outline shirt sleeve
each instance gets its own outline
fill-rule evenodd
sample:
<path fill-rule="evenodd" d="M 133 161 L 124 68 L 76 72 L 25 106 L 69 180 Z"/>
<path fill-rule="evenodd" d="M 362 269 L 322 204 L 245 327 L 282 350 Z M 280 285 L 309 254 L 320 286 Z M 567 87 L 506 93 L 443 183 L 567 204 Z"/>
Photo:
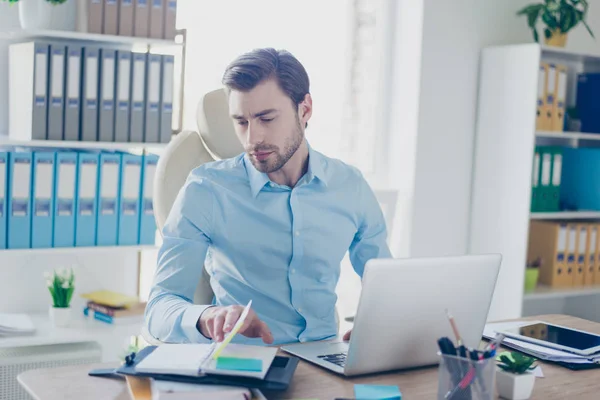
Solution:
<path fill-rule="evenodd" d="M 195 291 L 202 274 L 205 259 L 211 240 L 214 199 L 206 180 L 191 175 L 178 195 L 165 224 L 163 231 L 163 243 L 159 251 L 156 270 L 145 314 L 145 323 L 150 334 L 161 341 L 173 343 L 206 343 L 210 340 L 201 334 L 196 325 L 200 315 L 211 305 L 194 305 L 193 300 Z"/>
<path fill-rule="evenodd" d="M 359 226 L 349 250 L 350 260 L 355 271 L 362 278 L 365 265 L 368 260 L 375 258 L 391 258 L 392 256 L 387 243 L 387 230 L 385 220 L 379 204 L 372 190 L 361 174 L 357 198 L 361 200 L 358 204 L 359 210 Z"/>

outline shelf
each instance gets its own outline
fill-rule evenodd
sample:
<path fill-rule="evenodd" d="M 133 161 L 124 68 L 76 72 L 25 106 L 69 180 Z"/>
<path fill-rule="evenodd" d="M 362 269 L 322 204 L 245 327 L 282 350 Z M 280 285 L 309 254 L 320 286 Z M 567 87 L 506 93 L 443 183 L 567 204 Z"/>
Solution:
<path fill-rule="evenodd" d="M 144 149 L 155 151 L 165 149 L 168 143 L 127 143 L 105 142 L 66 141 L 36 140 L 27 141 L 23 140 L 15 140 L 5 137 L 0 137 L 0 147 L 4 147 L 8 146 L 15 147 L 38 147 L 61 148 L 101 149 L 110 150 L 120 150 L 124 151 Z"/>
<path fill-rule="evenodd" d="M 600 134 L 590 133 L 572 132 L 540 131 L 536 131 L 536 137 L 549 138 L 555 139 L 574 140 L 589 140 L 600 141 Z"/>
<path fill-rule="evenodd" d="M 145 46 L 167 48 L 176 48 L 182 45 L 182 43 L 170 40 L 112 35 L 89 33 L 73 31 L 59 30 L 17 30 L 19 31 L 0 32 L 0 40 L 5 40 L 20 41 L 32 39 L 55 39 L 70 40 L 88 42 L 100 43 L 123 44 L 135 46 Z"/>
<path fill-rule="evenodd" d="M 556 299 L 570 297 L 575 297 L 589 295 L 600 295 L 600 285 L 585 287 L 563 288 L 556 288 L 540 285 L 532 292 L 528 292 L 524 294 L 524 300 L 535 300 Z"/>
<path fill-rule="evenodd" d="M 582 52 L 570 50 L 568 49 L 549 46 L 541 46 L 542 53 L 542 57 L 550 57 L 567 61 L 580 61 L 585 62 L 600 63 L 600 54 L 596 54 L 587 52 Z"/>
<path fill-rule="evenodd" d="M 75 316 L 67 327 L 61 328 L 55 327 L 51 322 L 47 313 L 45 314 L 30 314 L 37 331 L 32 335 L 7 337 L 0 337 L 0 348 L 19 346 L 27 346 L 96 341 L 100 340 L 104 337 L 108 338 L 120 336 L 125 337 L 139 335 L 143 324 L 143 316 L 137 323 L 121 324 L 109 324 L 82 316 Z M 72 313 L 83 313 L 82 309 L 73 306 Z"/>
<path fill-rule="evenodd" d="M 530 214 L 530 219 L 537 220 L 575 220 L 579 219 L 583 220 L 596 219 L 600 219 L 600 211 L 562 211 L 560 212 L 534 212 Z"/>
<path fill-rule="evenodd" d="M 141 251 L 150 250 L 157 250 L 159 246 L 149 245 L 137 245 L 135 246 L 105 246 L 83 247 L 69 247 L 51 248 L 29 249 L 6 249 L 0 250 L 0 256 L 4 254 L 9 255 L 21 254 L 26 255 L 58 254 L 80 253 L 94 254 L 92 253 L 119 252 Z"/>

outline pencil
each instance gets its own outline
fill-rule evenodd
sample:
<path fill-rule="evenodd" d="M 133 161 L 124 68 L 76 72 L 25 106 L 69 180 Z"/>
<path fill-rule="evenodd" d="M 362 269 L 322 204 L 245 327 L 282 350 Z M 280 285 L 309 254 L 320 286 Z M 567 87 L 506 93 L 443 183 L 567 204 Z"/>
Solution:
<path fill-rule="evenodd" d="M 458 346 L 461 346 L 462 344 L 462 340 L 457 327 L 456 324 L 456 323 L 452 315 L 450 314 L 448 309 L 446 309 L 446 313 L 457 341 Z"/>

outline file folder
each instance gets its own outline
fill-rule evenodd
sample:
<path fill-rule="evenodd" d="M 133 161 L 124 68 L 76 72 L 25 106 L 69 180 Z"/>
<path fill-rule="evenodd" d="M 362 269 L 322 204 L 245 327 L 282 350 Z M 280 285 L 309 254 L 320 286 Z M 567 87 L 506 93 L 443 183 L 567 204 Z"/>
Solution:
<path fill-rule="evenodd" d="M 593 279 L 594 285 L 600 285 L 600 224 L 595 224 L 593 225 L 596 230 L 597 234 L 597 238 L 595 251 L 594 268 Z"/>
<path fill-rule="evenodd" d="M 81 125 L 81 141 L 97 141 L 98 129 L 98 103 L 99 49 L 91 47 L 84 47 L 83 51 L 84 61 L 82 72 L 82 100 Z"/>
<path fill-rule="evenodd" d="M 100 153 L 100 159 L 98 181 L 99 202 L 98 207 L 97 230 L 97 245 L 102 246 L 113 246 L 117 245 L 118 225 L 119 196 L 120 178 L 120 169 L 121 157 L 119 154 L 105 153 Z"/>
<path fill-rule="evenodd" d="M 160 100 L 161 78 L 161 55 L 151 54 L 148 57 L 148 76 L 147 85 L 146 108 L 146 117 L 144 142 L 151 143 L 159 143 L 160 121 Z"/>
<path fill-rule="evenodd" d="M 102 33 L 103 27 L 104 5 L 104 0 L 88 0 L 88 32 L 93 33 Z"/>
<path fill-rule="evenodd" d="M 150 30 L 149 35 L 151 38 L 162 39 L 163 37 L 163 27 L 165 16 L 164 17 L 165 9 L 165 0 L 151 0 L 150 19 Z"/>
<path fill-rule="evenodd" d="M 167 0 L 167 6 L 165 12 L 164 33 L 164 38 L 170 40 L 174 40 L 176 35 L 176 20 L 177 4 L 176 0 Z"/>
<path fill-rule="evenodd" d="M 550 182 L 548 199 L 547 200 L 546 211 L 554 212 L 560 210 L 560 192 L 563 160 L 562 149 L 561 147 L 551 147 L 550 152 L 552 156 L 552 177 Z"/>
<path fill-rule="evenodd" d="M 55 197 L 54 230 L 54 247 L 74 247 L 75 243 L 75 212 L 77 159 L 77 153 L 73 152 L 57 152 L 56 157 Z"/>
<path fill-rule="evenodd" d="M 47 136 L 48 75 L 49 46 L 43 43 L 34 42 L 14 44 L 9 46 L 9 74 L 8 78 L 9 88 L 9 134 L 11 138 L 18 140 L 45 140 Z"/>
<path fill-rule="evenodd" d="M 118 62 L 117 67 L 117 79 L 115 121 L 115 129 L 114 133 L 115 137 L 115 142 L 125 142 L 129 141 L 129 126 L 130 116 L 129 118 L 130 103 L 131 52 L 120 50 L 117 53 L 117 58 Z"/>
<path fill-rule="evenodd" d="M 78 177 L 76 203 L 76 229 L 75 246 L 80 247 L 96 246 L 96 229 L 98 202 L 98 198 L 97 194 L 98 188 L 98 169 L 99 153 L 80 153 L 78 159 L 78 168 L 77 175 Z"/>
<path fill-rule="evenodd" d="M 103 29 L 103 33 L 111 35 L 117 35 L 118 31 L 118 14 L 119 8 L 117 0 L 105 0 L 104 8 Z"/>
<path fill-rule="evenodd" d="M 567 83 L 567 66 L 560 65 L 556 67 L 557 78 L 556 93 L 555 106 L 553 114 L 552 127 L 552 131 L 564 131 L 564 126 L 566 107 Z"/>
<path fill-rule="evenodd" d="M 579 119 L 581 123 L 581 132 L 594 133 L 600 133 L 600 102 L 597 101 L 597 95 L 600 90 L 600 73 L 582 73 L 578 75 L 576 98 L 576 103 Z"/>
<path fill-rule="evenodd" d="M 6 249 L 7 243 L 6 244 L 7 236 L 7 186 L 8 178 L 8 152 L 0 151 L 0 249 Z"/>
<path fill-rule="evenodd" d="M 588 233 L 587 234 L 586 253 L 586 257 L 584 277 L 584 285 L 589 286 L 594 285 L 594 273 L 595 267 L 596 247 L 598 239 L 598 230 L 596 225 L 592 224 L 587 224 Z"/>
<path fill-rule="evenodd" d="M 539 207 L 539 203 L 538 196 L 539 198 L 540 176 L 540 164 L 541 160 L 540 153 L 540 149 L 536 145 L 533 159 L 532 176 L 531 199 L 530 211 L 534 212 L 538 211 Z"/>
<path fill-rule="evenodd" d="M 132 92 L 130 96 L 131 101 L 130 126 L 130 135 L 129 139 L 131 142 L 140 143 L 144 141 L 145 98 L 146 76 L 146 65 L 147 55 L 144 53 L 133 53 L 132 84 Z"/>
<path fill-rule="evenodd" d="M 143 160 L 142 177 L 142 181 L 140 215 L 140 233 L 139 244 L 150 245 L 155 245 L 156 228 L 156 224 L 153 207 L 153 195 L 154 179 L 158 161 L 158 156 L 153 154 L 145 154 Z"/>
<path fill-rule="evenodd" d="M 538 201 L 538 211 L 548 211 L 550 204 L 551 189 L 552 167 L 552 163 L 553 155 L 550 151 L 548 147 L 542 147 L 541 150 L 541 164 L 540 183 Z"/>
<path fill-rule="evenodd" d="M 69 141 L 78 141 L 80 138 L 80 116 L 81 72 L 82 65 L 81 58 L 82 50 L 81 46 L 69 45 L 67 49 L 68 59 L 66 65 L 67 69 L 66 78 L 66 94 L 65 115 L 64 140 Z"/>
<path fill-rule="evenodd" d="M 133 36 L 134 26 L 134 15 L 133 0 L 119 0 L 119 22 L 118 35 L 123 36 Z"/>
<path fill-rule="evenodd" d="M 9 196 L 7 230 L 7 248 L 12 249 L 18 249 L 31 248 L 31 174 L 32 154 L 24 152 L 12 152 L 9 157 Z"/>
<path fill-rule="evenodd" d="M 545 106 L 545 102 L 547 83 L 547 78 L 548 64 L 544 63 L 540 64 L 538 79 L 538 88 L 537 105 L 536 130 L 546 130 L 549 128 L 545 125 L 546 120 L 544 116 Z"/>
<path fill-rule="evenodd" d="M 167 143 L 170 141 L 172 134 L 173 100 L 174 74 L 174 57 L 170 55 L 163 55 L 162 76 L 161 104 L 160 129 L 160 143 Z"/>
<path fill-rule="evenodd" d="M 120 201 L 118 245 L 136 245 L 138 242 L 139 229 L 141 178 L 142 156 L 130 154 L 122 154 L 121 165 Z"/>
<path fill-rule="evenodd" d="M 115 50 L 103 48 L 100 53 L 101 78 L 99 87 L 100 87 L 99 127 L 98 140 L 102 142 L 114 142 L 115 101 L 115 58 L 116 54 Z"/>
<path fill-rule="evenodd" d="M 150 0 L 134 0 L 134 36 L 139 37 L 148 37 L 149 32 L 148 30 L 150 9 L 149 11 L 148 2 Z"/>
<path fill-rule="evenodd" d="M 564 224 L 542 221 L 532 221 L 530 225 L 528 244 L 527 262 L 530 263 L 540 258 L 544 261 L 540 267 L 539 278 L 540 283 L 551 286 L 558 287 L 565 287 L 572 286 L 572 274 L 568 274 L 567 267 L 567 245 L 569 233 L 568 226 Z"/>
<path fill-rule="evenodd" d="M 53 239 L 54 195 L 54 178 L 55 152 L 33 152 L 33 191 L 31 243 L 31 248 L 51 248 L 53 245 Z"/>
<path fill-rule="evenodd" d="M 576 266 L 574 270 L 573 279 L 573 285 L 579 287 L 584 285 L 585 281 L 586 250 L 587 244 L 587 226 L 583 224 L 578 224 L 580 225 L 576 225 L 577 233 L 577 241 L 576 262 Z"/>
<path fill-rule="evenodd" d="M 546 100 L 544 106 L 545 111 L 544 114 L 544 124 L 548 130 L 552 130 L 553 128 L 554 112 L 556 95 L 557 75 L 556 64 L 548 64 L 547 76 L 546 95 Z"/>
<path fill-rule="evenodd" d="M 577 261 L 576 257 L 577 249 L 577 240 L 578 230 L 576 224 L 571 223 L 567 225 L 568 236 L 567 243 L 567 277 L 563 280 L 561 279 L 558 286 L 562 286 L 567 287 L 573 286 L 575 282 L 575 276 L 577 268 Z"/>
<path fill-rule="evenodd" d="M 64 95 L 63 90 L 64 89 L 65 61 L 65 57 L 66 47 L 54 44 L 50 46 L 51 60 L 49 74 L 49 87 L 50 99 L 48 109 L 48 128 L 47 139 L 60 141 L 63 140 Z"/>

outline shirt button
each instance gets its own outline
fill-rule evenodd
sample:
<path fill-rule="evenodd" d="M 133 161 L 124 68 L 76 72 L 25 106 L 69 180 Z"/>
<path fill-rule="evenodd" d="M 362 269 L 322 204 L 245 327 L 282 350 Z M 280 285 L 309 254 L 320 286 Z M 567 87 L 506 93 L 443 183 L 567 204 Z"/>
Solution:
<path fill-rule="evenodd" d="M 295 233 L 295 236 L 300 236 L 300 231 L 297 230 Z"/>
<path fill-rule="evenodd" d="M 291 270 L 292 275 L 293 274 L 294 274 L 296 270 L 293 268 Z"/>
<path fill-rule="evenodd" d="M 304 310 L 302 308 L 298 308 L 298 311 L 301 312 Z"/>

